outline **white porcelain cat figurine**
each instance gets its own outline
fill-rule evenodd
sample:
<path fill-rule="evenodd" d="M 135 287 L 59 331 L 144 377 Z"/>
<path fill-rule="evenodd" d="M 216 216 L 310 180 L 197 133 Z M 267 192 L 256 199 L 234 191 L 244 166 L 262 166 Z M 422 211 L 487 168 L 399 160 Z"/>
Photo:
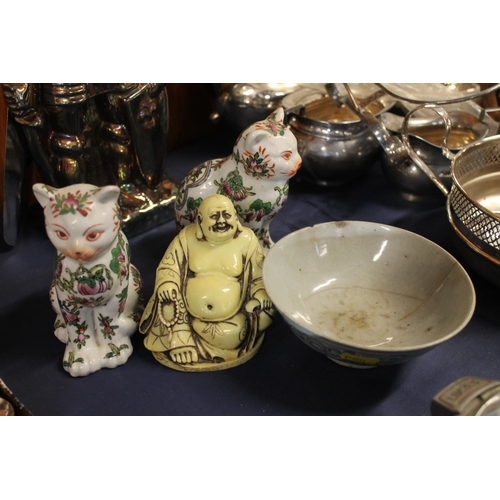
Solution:
<path fill-rule="evenodd" d="M 241 134 L 235 143 L 232 154 L 226 158 L 206 161 L 191 170 L 180 185 L 175 207 L 175 214 L 178 230 L 195 222 L 198 208 L 202 200 L 213 194 L 222 194 L 230 198 L 234 204 L 241 223 L 255 232 L 265 254 L 273 243 L 269 231 L 269 224 L 287 200 L 290 180 L 300 168 L 302 161 L 297 149 L 297 139 L 284 123 L 284 108 L 277 108 L 267 119 L 254 123 Z"/>
<path fill-rule="evenodd" d="M 53 280 L 50 293 L 52 305 L 57 315 L 54 327 L 56 337 L 66 345 L 63 361 L 63 368 L 73 376 L 85 376 L 102 368 L 114 368 L 125 363 L 133 352 L 130 338 L 137 328 L 143 309 L 140 293 L 141 279 L 139 272 L 130 262 L 130 246 L 121 229 L 118 201 L 119 188 L 115 186 L 98 187 L 90 184 L 77 184 L 58 189 L 39 183 L 33 186 L 33 191 L 44 212 L 46 230 L 49 238 L 57 250 Z"/>

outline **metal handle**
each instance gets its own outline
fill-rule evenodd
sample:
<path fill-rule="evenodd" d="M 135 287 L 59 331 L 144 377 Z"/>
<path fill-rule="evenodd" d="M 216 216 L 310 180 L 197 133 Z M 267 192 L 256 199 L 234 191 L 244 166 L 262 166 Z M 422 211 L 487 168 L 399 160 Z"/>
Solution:
<path fill-rule="evenodd" d="M 343 83 L 350 101 L 350 107 L 364 122 L 381 145 L 391 162 L 396 164 L 401 162 L 408 157 L 403 144 L 398 138 L 389 133 L 385 126 L 381 123 L 382 122 L 369 111 L 368 112 L 367 106 L 382 96 L 384 92 L 378 91 L 359 102 L 357 100 L 348 84 Z"/>
<path fill-rule="evenodd" d="M 411 98 L 406 96 L 402 96 L 392 91 L 386 87 L 386 85 L 380 83 L 376 83 L 377 86 L 383 90 L 389 95 L 399 100 L 414 104 L 422 104 L 443 105 L 454 104 L 474 100 L 500 89 L 500 83 L 497 83 L 486 89 L 467 95 L 459 97 L 447 99 L 426 99 L 426 100 Z"/>
<path fill-rule="evenodd" d="M 455 156 L 448 147 L 447 143 L 451 130 L 451 120 L 448 114 L 444 109 L 433 104 L 418 105 L 406 115 L 403 122 L 401 135 L 403 143 L 408 154 L 413 161 L 434 183 L 446 196 L 449 194 L 449 190 L 439 177 L 434 172 L 421 158 L 413 149 L 410 143 L 408 129 L 408 123 L 411 116 L 417 111 L 424 109 L 429 109 L 437 113 L 443 119 L 445 126 L 445 132 L 442 140 L 441 147 L 442 152 L 445 157 L 451 160 L 453 160 Z"/>

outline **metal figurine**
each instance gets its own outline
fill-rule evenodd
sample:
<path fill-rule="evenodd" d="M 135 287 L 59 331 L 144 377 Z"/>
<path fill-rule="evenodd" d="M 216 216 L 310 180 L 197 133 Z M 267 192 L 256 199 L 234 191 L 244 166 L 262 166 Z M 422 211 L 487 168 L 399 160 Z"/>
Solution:
<path fill-rule="evenodd" d="M 69 84 L 53 83 L 36 84 L 28 83 L 11 84 L 5 83 L 2 87 L 9 113 L 26 141 L 26 147 L 37 164 L 42 182 L 52 186 L 63 187 L 78 183 L 88 183 L 99 186 L 115 184 L 121 188 L 119 202 L 125 230 L 129 235 L 146 229 L 152 225 L 173 218 L 173 205 L 178 188 L 165 172 L 166 140 L 168 128 L 168 100 L 165 84 L 143 84 L 131 83 L 102 84 L 80 83 Z M 16 170 L 13 166 L 6 165 L 6 169 Z"/>

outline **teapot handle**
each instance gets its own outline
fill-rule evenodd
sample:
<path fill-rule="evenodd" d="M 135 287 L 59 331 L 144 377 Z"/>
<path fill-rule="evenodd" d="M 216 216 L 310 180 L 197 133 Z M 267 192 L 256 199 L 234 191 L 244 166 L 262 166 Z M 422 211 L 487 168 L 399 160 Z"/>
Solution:
<path fill-rule="evenodd" d="M 411 116 L 417 111 L 423 109 L 430 109 L 437 113 L 443 119 L 445 126 L 445 132 L 441 144 L 441 149 L 444 156 L 450 160 L 453 160 L 455 156 L 448 147 L 447 143 L 452 127 L 451 120 L 446 110 L 433 104 L 424 104 L 416 107 L 406 115 L 403 122 L 401 135 L 404 146 L 408 154 L 413 161 L 434 183 L 446 196 L 449 194 L 449 189 L 427 164 L 417 154 L 413 149 L 410 143 L 408 129 L 408 123 Z"/>
<path fill-rule="evenodd" d="M 378 141 L 387 155 L 391 163 L 398 163 L 406 159 L 407 153 L 400 139 L 392 135 L 387 129 L 382 122 L 367 109 L 368 104 L 375 101 L 380 96 L 380 92 L 377 92 L 359 102 L 356 99 L 349 85 L 345 83 L 344 84 L 350 102 L 348 105 L 364 122 Z"/>

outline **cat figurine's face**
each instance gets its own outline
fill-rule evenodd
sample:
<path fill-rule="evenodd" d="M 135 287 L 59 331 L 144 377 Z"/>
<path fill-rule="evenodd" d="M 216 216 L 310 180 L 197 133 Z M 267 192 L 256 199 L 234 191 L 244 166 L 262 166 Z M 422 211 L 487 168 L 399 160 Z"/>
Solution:
<path fill-rule="evenodd" d="M 246 173 L 253 177 L 266 178 L 291 178 L 296 174 L 302 163 L 302 159 L 298 152 L 297 141 L 289 126 L 284 124 L 284 110 L 281 106 L 275 110 L 264 120 L 255 123 L 250 126 L 241 134 L 236 143 L 235 147 L 239 156 L 242 160 Z"/>
<path fill-rule="evenodd" d="M 90 184 L 76 184 L 58 189 L 38 182 L 32 187 L 35 196 L 44 209 L 45 224 L 48 237 L 57 250 L 72 259 L 81 263 L 94 260 L 111 247 L 118 234 L 120 226 L 120 220 L 118 202 L 119 188 L 115 186 L 98 187 Z"/>

